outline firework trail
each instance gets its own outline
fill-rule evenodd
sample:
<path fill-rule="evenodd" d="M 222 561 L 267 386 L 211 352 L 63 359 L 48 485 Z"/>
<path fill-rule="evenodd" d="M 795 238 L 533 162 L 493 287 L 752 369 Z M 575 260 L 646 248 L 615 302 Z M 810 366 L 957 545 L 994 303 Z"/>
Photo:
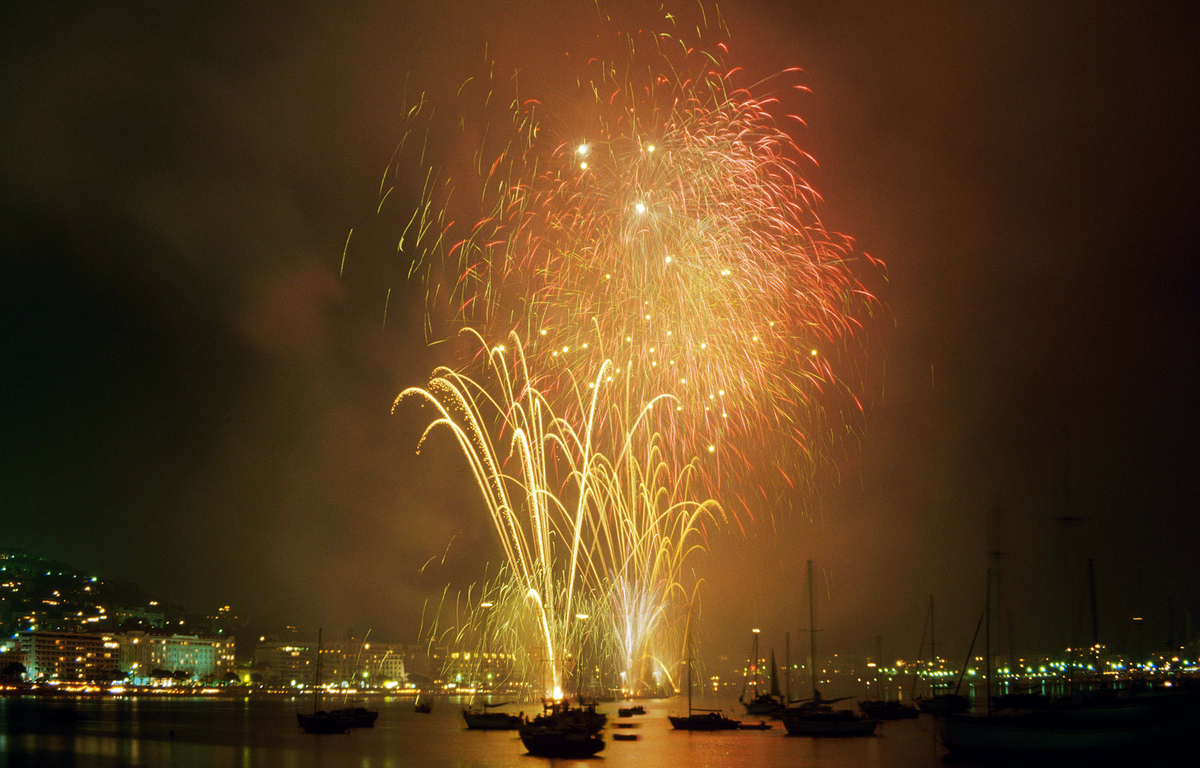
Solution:
<path fill-rule="evenodd" d="M 495 640 L 523 665 L 527 674 L 540 663 L 548 674 L 545 695 L 562 696 L 580 649 L 588 646 L 634 688 L 676 666 L 682 649 L 675 634 L 679 608 L 695 596 L 685 585 L 684 563 L 688 556 L 703 547 L 702 523 L 722 514 L 715 501 L 693 501 L 693 465 L 676 471 L 662 459 L 661 436 L 653 431 L 653 412 L 670 404 L 669 397 L 658 397 L 627 418 L 618 403 L 607 406 L 609 363 L 603 363 L 591 386 L 577 393 L 587 420 L 576 426 L 555 414 L 547 398 L 531 384 L 526 359 L 515 334 L 510 349 L 498 345 L 486 350 L 480 380 L 446 368 L 436 369 L 427 387 L 403 390 L 395 405 L 411 398 L 433 407 L 438 415 L 426 428 L 422 444 L 434 430 L 448 429 L 468 463 L 505 553 L 504 573 L 487 588 L 490 613 L 506 617 Z"/>

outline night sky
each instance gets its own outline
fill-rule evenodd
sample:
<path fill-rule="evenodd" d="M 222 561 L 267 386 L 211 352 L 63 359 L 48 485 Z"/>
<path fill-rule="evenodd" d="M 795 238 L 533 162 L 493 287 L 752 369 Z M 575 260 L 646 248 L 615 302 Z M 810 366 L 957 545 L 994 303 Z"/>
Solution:
<path fill-rule="evenodd" d="M 540 72 L 588 44 L 592 3 L 367 3 L 35 4 L 3 11 L 0 38 L 0 545 L 20 547 L 203 609 L 226 603 L 261 619 L 415 641 L 423 601 L 476 580 L 499 555 L 494 532 L 449 446 L 414 454 L 422 423 L 389 415 L 392 399 L 448 359 L 424 341 L 422 287 L 405 281 L 410 256 L 395 253 L 402 218 L 376 213 L 380 178 L 405 130 L 405 93 L 449 94 L 489 56 L 537 89 Z M 799 65 L 812 92 L 798 102 L 797 144 L 817 158 L 824 222 L 888 265 L 880 312 L 867 333 L 871 375 L 859 441 L 841 461 L 842 481 L 809 514 L 765 515 L 746 535 L 717 535 L 696 568 L 703 577 L 705 643 L 718 653 L 745 654 L 753 623 L 770 646 L 807 625 L 803 561 L 815 559 L 822 645 L 869 654 L 882 634 L 887 656 L 915 656 L 930 593 L 939 601 L 939 633 L 953 659 L 964 652 L 981 606 L 988 549 L 1003 549 L 1002 574 L 1020 651 L 1048 650 L 1064 636 L 1063 603 L 1081 600 L 1086 557 L 1095 558 L 1102 641 L 1128 648 L 1134 612 L 1147 616 L 1147 646 L 1166 645 L 1170 598 L 1179 639 L 1186 609 L 1200 628 L 1200 519 L 1197 496 L 1200 117 L 1196 54 L 1200 25 L 1186 3 L 745 2 L 721 6 L 731 32 L 729 61 L 766 74 Z M 607 9 L 639 26 L 656 15 L 614 4 Z M 418 179 L 397 194 L 416 198 Z"/>

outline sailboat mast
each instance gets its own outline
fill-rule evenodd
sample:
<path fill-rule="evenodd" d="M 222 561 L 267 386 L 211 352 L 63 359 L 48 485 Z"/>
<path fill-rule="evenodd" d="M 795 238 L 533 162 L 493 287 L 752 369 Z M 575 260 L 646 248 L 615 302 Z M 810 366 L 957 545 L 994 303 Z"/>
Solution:
<path fill-rule="evenodd" d="M 320 655 L 322 643 L 322 636 L 323 628 L 319 628 L 315 668 L 314 703 L 314 715 L 319 709 L 321 671 L 321 659 Z"/>
<path fill-rule="evenodd" d="M 936 641 L 934 617 L 934 599 L 933 595 L 930 595 L 930 610 L 931 662 L 935 669 L 937 660 L 936 651 Z"/>
<path fill-rule="evenodd" d="M 785 632 L 785 669 L 786 667 L 785 677 L 786 705 L 790 706 L 791 702 L 790 677 L 791 666 L 790 663 L 790 632 Z"/>
<path fill-rule="evenodd" d="M 807 562 L 808 593 L 809 603 L 810 629 L 810 669 L 811 691 L 814 702 L 817 695 L 816 682 L 815 659 L 815 622 L 813 592 L 812 561 L 810 558 Z"/>
<path fill-rule="evenodd" d="M 991 635 L 991 612 L 992 572 L 989 568 L 987 574 L 987 591 L 985 599 L 985 614 L 986 618 L 985 629 L 985 660 L 986 712 L 987 716 L 991 717 L 991 680 L 992 676 Z"/>
<path fill-rule="evenodd" d="M 688 690 L 688 713 L 690 718 L 692 711 L 692 660 L 690 652 L 687 663 L 688 667 L 688 676 L 687 680 Z"/>
<path fill-rule="evenodd" d="M 875 676 L 877 689 L 877 695 L 879 695 L 881 701 L 886 699 L 887 697 L 883 695 L 880 689 L 881 681 L 882 657 L 882 652 L 881 635 L 877 635 L 877 645 L 876 668 Z"/>

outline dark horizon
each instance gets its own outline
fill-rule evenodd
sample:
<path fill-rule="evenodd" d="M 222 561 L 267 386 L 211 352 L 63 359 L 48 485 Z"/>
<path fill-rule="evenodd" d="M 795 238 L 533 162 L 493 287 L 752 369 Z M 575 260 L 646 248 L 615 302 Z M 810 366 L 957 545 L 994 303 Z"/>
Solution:
<path fill-rule="evenodd" d="M 445 350 L 425 342 L 422 287 L 405 279 L 412 254 L 396 254 L 400 216 L 376 215 L 380 178 L 405 130 L 405 94 L 449 94 L 490 55 L 535 94 L 564 51 L 586 51 L 590 37 L 554 3 L 364 4 L 344 8 L 258 9 L 231 3 L 168 10 L 62 4 L 21 10 L 2 33 L 0 224 L 7 276 L 1 291 L 1 542 L 200 608 L 227 603 L 274 623 L 365 629 L 401 642 L 416 637 L 425 603 L 478 581 L 500 556 L 495 534 L 448 440 L 414 453 L 423 424 L 388 412 L 401 389 L 425 383 Z M 1133 613 L 1144 610 L 1148 647 L 1167 640 L 1169 599 L 1181 634 L 1187 612 L 1200 625 L 1200 570 L 1191 562 L 1200 540 L 1196 484 L 1197 274 L 1196 11 L 1172 4 L 1074 3 L 973 7 L 933 1 L 902 10 L 884 2 L 792 4 L 762 1 L 721 8 L 731 32 L 729 61 L 765 75 L 798 65 L 812 93 L 799 98 L 795 141 L 821 164 L 814 178 L 826 224 L 887 265 L 879 315 L 867 330 L 869 385 L 859 435 L 808 515 L 759 510 L 747 533 L 720 531 L 694 567 L 704 579 L 701 637 L 714 655 L 745 656 L 753 625 L 774 648 L 807 626 L 804 561 L 815 560 L 821 646 L 871 656 L 877 634 L 897 656 L 914 656 L 931 593 L 950 660 L 962 657 L 981 607 L 988 552 L 998 548 L 1019 651 L 1050 652 L 1070 630 L 1061 619 L 1068 603 L 1085 609 L 1086 558 L 1095 559 L 1101 633 L 1113 648 L 1131 642 Z M 638 4 L 608 3 L 612 16 L 649 25 Z M 396 193 L 415 200 L 420 179 Z"/>

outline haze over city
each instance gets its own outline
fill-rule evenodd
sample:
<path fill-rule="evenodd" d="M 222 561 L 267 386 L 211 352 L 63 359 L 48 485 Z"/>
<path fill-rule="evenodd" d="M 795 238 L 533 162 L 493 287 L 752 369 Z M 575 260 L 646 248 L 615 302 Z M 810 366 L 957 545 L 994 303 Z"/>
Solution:
<path fill-rule="evenodd" d="M 427 286 L 408 277 L 415 255 L 396 245 L 425 179 L 400 177 L 392 207 L 380 208 L 380 179 L 407 131 L 415 93 L 450 94 L 491 60 L 533 97 L 553 85 L 564 56 L 587 50 L 595 35 L 559 3 L 364 3 L 335 8 L 263 9 L 228 3 L 147 12 L 65 4 L 25 9 L 1 33 L 0 240 L 4 245 L 0 541 L 203 609 L 221 604 L 280 625 L 356 629 L 399 641 L 417 640 L 426 604 L 484 579 L 505 557 L 462 455 L 444 434 L 415 449 L 428 420 L 392 403 L 404 388 L 425 385 L 436 365 L 459 365 L 427 330 Z M 793 141 L 820 164 L 811 175 L 823 224 L 884 265 L 868 277 L 878 304 L 861 331 L 862 410 L 810 498 L 749 509 L 742 525 L 714 526 L 693 566 L 700 579 L 702 641 L 708 653 L 743 658 L 754 626 L 772 646 L 807 624 L 804 561 L 815 561 L 822 645 L 871 654 L 878 634 L 897 657 L 917 654 L 930 594 L 936 597 L 949 658 L 964 653 L 981 606 L 989 550 L 1003 550 L 1004 588 L 1020 648 L 1049 653 L 1065 639 L 1064 605 L 1082 610 L 1086 558 L 1095 560 L 1101 633 L 1112 647 L 1131 644 L 1131 618 L 1143 613 L 1151 645 L 1200 618 L 1196 501 L 1197 170 L 1194 12 L 1177 5 L 1132 8 L 1123 3 L 916 4 L 746 2 L 723 8 L 729 56 L 754 81 L 793 66 L 810 92 L 784 92 Z M 660 10 L 613 2 L 608 11 L 623 31 L 661 19 Z M 462 148 L 436 135 L 429 145 L 438 165 L 452 171 Z"/>

